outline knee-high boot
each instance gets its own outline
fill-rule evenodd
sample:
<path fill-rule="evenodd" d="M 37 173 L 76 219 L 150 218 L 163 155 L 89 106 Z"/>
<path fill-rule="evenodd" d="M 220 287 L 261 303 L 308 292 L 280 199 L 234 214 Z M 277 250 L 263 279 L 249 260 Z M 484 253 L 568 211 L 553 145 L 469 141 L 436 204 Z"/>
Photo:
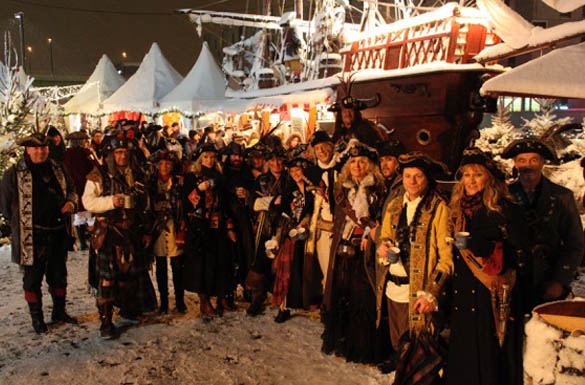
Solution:
<path fill-rule="evenodd" d="M 79 225 L 81 226 L 76 226 L 76 229 L 80 244 L 80 250 L 85 250 L 88 248 L 86 235 L 87 233 L 87 225 Z"/>
<path fill-rule="evenodd" d="M 102 301 L 98 300 L 97 305 L 99 313 L 101 323 L 100 330 L 100 335 L 105 338 L 113 338 L 117 335 L 117 330 L 115 326 L 112 321 L 113 313 L 113 305 L 112 301 Z"/>
<path fill-rule="evenodd" d="M 66 290 L 63 288 L 51 288 L 50 291 L 52 298 L 53 302 L 53 306 L 51 318 L 51 322 L 55 323 L 58 322 L 63 322 L 73 324 L 77 324 L 78 322 L 76 318 L 72 317 L 67 313 L 65 309 L 66 303 L 66 295 L 65 297 Z"/>
<path fill-rule="evenodd" d="M 37 334 L 43 334 L 48 332 L 48 328 L 44 321 L 44 317 L 42 307 L 42 299 L 41 295 L 33 292 L 25 292 L 25 297 L 27 301 L 29 307 L 29 311 L 31 316 L 32 324 L 33 328 Z"/>
<path fill-rule="evenodd" d="M 168 313 L 168 276 L 167 257 L 156 257 L 156 276 L 157 284 L 159 292 L 160 300 L 160 304 L 159 313 Z"/>
<path fill-rule="evenodd" d="M 181 313 L 186 313 L 187 309 L 184 300 L 184 295 L 183 272 L 183 256 L 178 256 L 171 258 L 171 262 L 173 281 L 175 297 L 175 302 L 177 311 Z"/>

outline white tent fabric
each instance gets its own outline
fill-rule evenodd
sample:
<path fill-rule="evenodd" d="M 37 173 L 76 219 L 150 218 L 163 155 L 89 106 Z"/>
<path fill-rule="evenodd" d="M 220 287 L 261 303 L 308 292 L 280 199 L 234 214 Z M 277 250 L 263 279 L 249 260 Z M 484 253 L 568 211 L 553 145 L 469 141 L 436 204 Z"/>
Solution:
<path fill-rule="evenodd" d="M 540 96 L 554 98 L 574 98 L 585 99 L 585 78 L 581 76 L 583 65 L 585 61 L 585 43 L 579 44 L 555 50 L 541 57 L 523 64 L 486 82 L 479 91 L 483 94 Z"/>
<path fill-rule="evenodd" d="M 196 62 L 188 74 L 181 83 L 161 100 L 161 110 L 176 110 L 186 113 L 196 113 L 200 111 L 201 107 L 201 102 L 208 101 L 214 103 L 223 101 L 226 86 L 226 82 L 224 74 L 216 62 L 208 47 L 207 42 L 204 42 L 199 56 Z"/>
<path fill-rule="evenodd" d="M 501 0 L 477 0 L 477 7 L 485 14 L 488 15 L 488 22 L 497 35 L 504 40 L 505 43 L 514 48 L 520 48 L 526 45 L 526 40 L 530 37 L 531 31 L 536 27 L 512 9 Z"/>
<path fill-rule="evenodd" d="M 125 80 L 117 71 L 110 59 L 104 54 L 100 59 L 93 72 L 87 81 L 75 96 L 64 105 L 65 113 L 78 114 L 97 114 L 100 108 L 100 104 L 109 97 L 124 84 Z"/>
<path fill-rule="evenodd" d="M 123 111 L 139 112 L 147 114 L 153 114 L 158 112 L 160 100 L 180 83 L 183 78 L 172 66 L 163 55 L 157 43 L 153 43 L 150 50 L 145 56 L 136 73 L 121 87 L 109 98 L 103 104 L 103 111 L 107 113 L 111 113 Z"/>

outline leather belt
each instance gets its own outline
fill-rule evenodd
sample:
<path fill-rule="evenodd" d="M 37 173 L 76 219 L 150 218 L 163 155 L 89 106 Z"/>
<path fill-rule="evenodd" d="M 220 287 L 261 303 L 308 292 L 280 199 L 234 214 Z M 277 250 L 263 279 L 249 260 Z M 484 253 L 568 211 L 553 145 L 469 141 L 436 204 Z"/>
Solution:
<path fill-rule="evenodd" d="M 388 276 L 388 280 L 398 286 L 409 284 L 409 277 L 407 276 L 396 276 L 389 273 Z"/>
<path fill-rule="evenodd" d="M 333 221 L 327 221 L 320 219 L 318 219 L 317 222 L 317 228 L 324 231 L 333 232 L 333 229 L 334 225 Z"/>

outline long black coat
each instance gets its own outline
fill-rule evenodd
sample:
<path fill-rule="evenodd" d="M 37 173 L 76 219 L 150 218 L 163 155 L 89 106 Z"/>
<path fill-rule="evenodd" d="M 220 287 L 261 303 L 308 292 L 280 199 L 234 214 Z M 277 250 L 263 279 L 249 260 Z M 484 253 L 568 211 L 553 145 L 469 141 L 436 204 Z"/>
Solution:
<path fill-rule="evenodd" d="M 228 213 L 225 189 L 225 181 L 222 175 L 216 170 L 203 167 L 200 174 L 189 173 L 185 177 L 184 184 L 183 203 L 188 225 L 184 256 L 184 280 L 185 290 L 204 295 L 221 297 L 227 295 L 233 288 L 233 265 L 229 249 L 230 241 L 227 236 Z M 213 188 L 207 191 L 209 197 L 214 203 L 209 207 L 209 200 L 206 205 L 206 192 L 198 191 L 201 198 L 197 206 L 193 206 L 188 196 L 201 182 L 212 178 L 215 184 Z M 211 219 L 213 215 L 217 215 L 219 220 L 217 228 L 212 228 Z"/>
<path fill-rule="evenodd" d="M 490 385 L 516 384 L 521 377 L 521 363 L 522 319 L 517 287 L 513 292 L 511 316 L 515 319 L 508 323 L 508 332 L 502 349 L 498 344 L 491 302 L 491 293 L 473 274 L 460 254 L 455 252 L 455 270 L 452 278 L 450 316 L 450 333 L 447 379 L 447 385 L 465 384 Z M 466 220 L 466 231 L 472 234 L 471 250 L 476 257 L 489 258 L 494 251 L 496 242 L 503 242 L 503 271 L 509 268 L 515 268 L 517 247 L 515 239 L 510 239 L 507 234 L 513 233 L 519 219 L 517 210 L 507 204 L 502 215 L 495 213 L 489 214 L 483 206 Z"/>
<path fill-rule="evenodd" d="M 541 185 L 537 187 L 537 196 L 533 204 L 529 203 L 520 183 L 516 182 L 509 187 L 518 204 L 522 207 L 524 214 L 524 219 L 530 232 L 529 242 L 525 247 L 528 251 L 519 262 L 519 274 L 520 284 L 524 293 L 523 298 L 526 312 L 530 312 L 535 305 L 545 302 L 542 297 L 546 281 L 556 281 L 567 287 L 574 278 L 576 269 L 581 263 L 584 254 L 585 244 L 582 225 L 573 194 L 569 189 L 551 182 L 548 178 L 543 177 Z"/>

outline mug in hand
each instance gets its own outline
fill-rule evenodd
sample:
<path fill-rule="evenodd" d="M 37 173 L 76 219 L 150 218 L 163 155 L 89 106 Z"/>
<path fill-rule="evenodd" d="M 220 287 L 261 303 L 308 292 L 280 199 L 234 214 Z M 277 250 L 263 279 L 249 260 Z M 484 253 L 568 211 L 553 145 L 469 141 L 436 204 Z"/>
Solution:
<path fill-rule="evenodd" d="M 210 179 L 208 180 L 209 184 L 209 186 L 212 190 L 215 186 L 215 181 L 214 179 Z"/>
<path fill-rule="evenodd" d="M 400 255 L 400 249 L 397 247 L 389 247 L 388 252 L 388 262 L 391 264 L 397 263 L 399 259 Z"/>
<path fill-rule="evenodd" d="M 131 195 L 124 195 L 124 208 L 126 209 L 130 209 L 134 208 L 134 203 L 133 196 Z"/>
<path fill-rule="evenodd" d="M 470 248 L 469 247 L 469 243 L 471 239 L 471 236 L 469 232 L 458 232 L 455 236 L 455 245 L 458 249 L 462 250 Z"/>

